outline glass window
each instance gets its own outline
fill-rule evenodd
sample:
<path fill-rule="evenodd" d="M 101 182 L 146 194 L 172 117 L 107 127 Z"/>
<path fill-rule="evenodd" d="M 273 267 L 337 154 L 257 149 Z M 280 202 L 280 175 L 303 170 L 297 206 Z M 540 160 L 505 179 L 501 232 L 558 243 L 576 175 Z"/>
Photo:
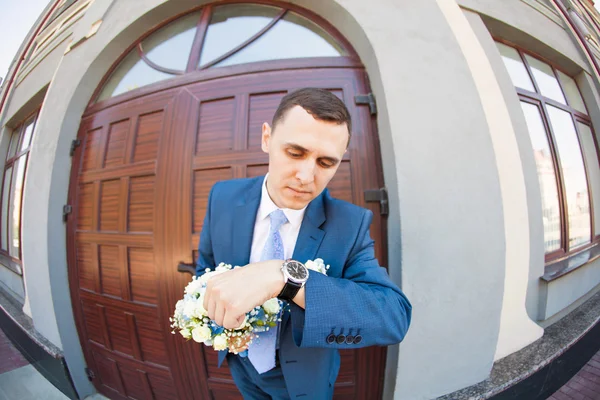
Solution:
<path fill-rule="evenodd" d="M 525 66 L 517 50 L 501 43 L 495 42 L 499 50 L 506 68 L 514 85 L 518 87 L 522 88 L 531 92 L 535 92 L 533 84 Z"/>
<path fill-rule="evenodd" d="M 139 57 L 136 47 L 125 58 L 110 78 L 101 93 L 98 99 L 100 101 L 129 91 L 134 89 L 174 77 L 175 75 L 169 74 L 153 69 Z"/>
<path fill-rule="evenodd" d="M 215 8 L 214 12 L 211 18 L 211 22 L 207 30 L 199 63 L 200 66 L 207 64 L 237 47 L 266 27 L 281 11 L 279 8 L 259 5 L 246 4 L 244 5 L 220 6 Z"/>
<path fill-rule="evenodd" d="M 584 151 L 587 170 L 589 175 L 590 187 L 592 194 L 594 214 L 594 232 L 596 236 L 600 235 L 600 164 L 596 148 L 594 142 L 594 138 L 590 126 L 578 121 L 577 124 L 580 139 L 583 151 Z"/>
<path fill-rule="evenodd" d="M 2 225 L 1 232 L 2 250 L 8 251 L 8 210 L 10 194 L 10 189 L 12 174 L 12 166 L 5 170 L 4 176 L 2 196 L 2 219 L 1 221 Z"/>
<path fill-rule="evenodd" d="M 151 35 L 141 43 L 144 54 L 149 60 L 158 65 L 165 68 L 182 71 L 186 70 L 187 65 L 196 32 L 197 25 L 200 18 L 200 12 L 195 12 L 179 19 L 169 24 Z"/>
<path fill-rule="evenodd" d="M 20 138 L 20 134 L 19 130 L 15 130 L 11 136 L 11 142 L 10 140 L 9 150 L 7 155 L 7 159 L 9 159 L 15 156 L 18 148 L 18 143 Z"/>
<path fill-rule="evenodd" d="M 7 158 L 4 167 L 3 179 L 1 196 L 2 200 L 1 202 L 0 239 L 1 244 L 0 253 L 15 260 L 20 260 L 21 254 L 21 230 L 22 202 L 27 163 L 31 140 L 34 133 L 37 116 L 36 115 L 15 128 L 11 140 L 14 143 L 21 143 L 21 150 L 11 157 Z"/>
<path fill-rule="evenodd" d="M 152 33 L 144 39 L 125 57 L 108 78 L 95 101 L 102 101 L 140 87 L 152 84 L 190 72 L 187 68 L 190 62 L 197 63 L 196 69 L 278 59 L 349 56 L 348 52 L 327 32 L 319 26 L 301 15 L 280 7 L 258 4 L 228 4 L 205 9 L 183 16 Z M 203 13 L 211 13 L 210 21 L 201 43 L 195 43 L 200 49 L 194 46 L 194 40 L 198 37 L 201 18 L 209 15 Z"/>
<path fill-rule="evenodd" d="M 30 121 L 29 121 L 25 128 L 25 132 L 23 134 L 23 139 L 21 143 L 20 150 L 19 149 L 20 152 L 26 149 L 30 146 L 30 143 L 32 138 L 34 125 L 34 121 L 32 120 Z"/>
<path fill-rule="evenodd" d="M 600 173 L 599 156 L 595 142 L 596 140 L 581 93 L 573 78 L 532 56 L 525 54 L 519 50 L 498 44 L 504 58 L 524 57 L 533 75 L 535 91 L 523 90 L 513 76 L 513 82 L 520 97 L 535 157 L 542 199 L 544 227 L 544 239 L 546 254 L 553 253 L 547 261 L 580 248 L 600 238 Z M 505 61 L 509 70 L 510 65 Z"/>
<path fill-rule="evenodd" d="M 587 111 L 579 90 L 576 83 L 574 79 L 560 71 L 557 71 L 561 84 L 568 100 L 570 106 L 583 113 L 587 115 Z"/>
<path fill-rule="evenodd" d="M 530 138 L 534 152 L 534 156 L 536 164 L 542 200 L 542 210 L 544 230 L 544 241 L 545 251 L 549 252 L 560 249 L 561 245 L 561 231 L 560 208 L 556 177 L 553 160 L 548 139 L 539 108 L 535 105 L 521 101 L 521 104 L 525 117 Z"/>
<path fill-rule="evenodd" d="M 9 215 L 8 223 L 9 225 L 9 255 L 15 258 L 20 258 L 20 238 L 21 216 L 21 208 L 22 192 L 24 181 L 26 157 L 20 157 L 15 163 L 12 189 L 10 194 Z"/>
<path fill-rule="evenodd" d="M 589 198 L 586 175 L 581 150 L 571 115 L 565 111 L 552 106 L 546 106 L 552 127 L 561 168 L 563 175 L 568 214 L 569 228 L 569 248 L 590 242 L 591 236 Z"/>
<path fill-rule="evenodd" d="M 292 12 L 288 12 L 285 17 L 254 42 L 215 66 L 219 67 L 252 62 L 281 59 L 312 57 L 336 57 L 346 55 L 338 44 L 318 26 L 301 16 Z"/>
<path fill-rule="evenodd" d="M 525 55 L 534 76 L 534 78 L 542 95 L 549 98 L 566 105 L 567 104 L 558 81 L 555 76 L 551 66 L 535 58 L 528 55 Z"/>

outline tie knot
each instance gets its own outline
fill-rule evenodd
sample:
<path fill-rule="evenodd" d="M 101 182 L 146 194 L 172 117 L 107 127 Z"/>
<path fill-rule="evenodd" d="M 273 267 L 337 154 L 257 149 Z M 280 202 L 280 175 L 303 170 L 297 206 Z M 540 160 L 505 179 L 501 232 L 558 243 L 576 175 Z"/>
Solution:
<path fill-rule="evenodd" d="M 281 226 L 282 225 L 287 222 L 288 222 L 287 218 L 284 213 L 281 209 L 277 209 L 270 213 L 271 223 L 271 227 L 274 231 L 278 231 Z"/>

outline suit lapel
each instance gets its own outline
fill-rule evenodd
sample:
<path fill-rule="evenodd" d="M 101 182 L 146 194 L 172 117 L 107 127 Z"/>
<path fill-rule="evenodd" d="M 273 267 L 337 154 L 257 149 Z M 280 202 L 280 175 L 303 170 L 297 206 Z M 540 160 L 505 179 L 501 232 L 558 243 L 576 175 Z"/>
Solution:
<path fill-rule="evenodd" d="M 248 191 L 246 196 L 242 203 L 237 205 L 233 211 L 232 230 L 233 241 L 232 246 L 232 257 L 231 264 L 236 265 L 243 266 L 249 263 L 254 227 L 261 196 L 262 184 L 264 177 L 257 178 Z"/>
<path fill-rule="evenodd" d="M 319 227 L 325 222 L 325 215 L 323 201 L 323 193 L 308 205 L 299 233 L 292 258 L 303 263 L 314 258 L 326 232 Z"/>

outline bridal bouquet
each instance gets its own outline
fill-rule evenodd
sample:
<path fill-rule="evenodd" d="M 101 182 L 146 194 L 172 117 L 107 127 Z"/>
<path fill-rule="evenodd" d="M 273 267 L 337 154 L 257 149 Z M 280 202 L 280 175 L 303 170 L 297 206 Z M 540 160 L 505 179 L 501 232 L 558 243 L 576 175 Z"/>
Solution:
<path fill-rule="evenodd" d="M 246 318 L 237 329 L 227 329 L 218 325 L 208 317 L 208 314 L 203 305 L 206 286 L 209 279 L 218 274 L 231 270 L 232 266 L 221 262 L 213 271 L 207 268 L 206 273 L 199 277 L 194 277 L 184 290 L 184 297 L 177 302 L 174 314 L 170 319 L 173 335 L 178 331 L 186 339 L 191 339 L 199 343 L 203 343 L 208 346 L 212 346 L 216 350 L 225 350 L 246 357 L 248 345 L 256 338 L 258 333 L 266 331 L 277 326 L 281 319 L 283 307 L 283 302 L 274 297 L 260 306 L 256 307 L 246 314 Z M 322 259 L 308 260 L 305 264 L 308 269 L 325 274 L 330 266 L 325 266 Z"/>

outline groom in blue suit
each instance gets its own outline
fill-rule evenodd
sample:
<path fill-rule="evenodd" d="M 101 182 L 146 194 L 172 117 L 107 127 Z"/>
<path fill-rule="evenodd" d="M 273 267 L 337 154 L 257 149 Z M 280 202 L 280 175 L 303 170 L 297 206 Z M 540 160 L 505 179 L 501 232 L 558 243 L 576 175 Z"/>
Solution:
<path fill-rule="evenodd" d="M 249 345 L 247 358 L 223 350 L 219 355 L 219 365 L 227 358 L 234 381 L 245 399 L 294 399 L 298 397 L 309 399 L 331 399 L 340 364 L 338 349 L 353 349 L 367 346 L 396 344 L 403 340 L 410 324 L 411 304 L 377 261 L 369 232 L 372 216 L 370 211 L 331 197 L 326 187 L 336 172 L 350 140 L 351 122 L 349 113 L 342 101 L 328 91 L 306 87 L 283 97 L 271 125 L 264 123 L 262 129 L 262 150 L 269 154 L 268 176 L 219 182 L 211 190 L 200 240 L 197 276 L 220 262 L 244 266 L 210 278 L 203 303 L 210 318 L 226 328 L 236 328 L 242 323 L 247 312 L 271 298 L 277 297 L 288 302 L 290 311 L 283 314 L 279 326 Z M 330 267 L 326 275 L 307 271 L 303 262 L 322 258 Z"/>

